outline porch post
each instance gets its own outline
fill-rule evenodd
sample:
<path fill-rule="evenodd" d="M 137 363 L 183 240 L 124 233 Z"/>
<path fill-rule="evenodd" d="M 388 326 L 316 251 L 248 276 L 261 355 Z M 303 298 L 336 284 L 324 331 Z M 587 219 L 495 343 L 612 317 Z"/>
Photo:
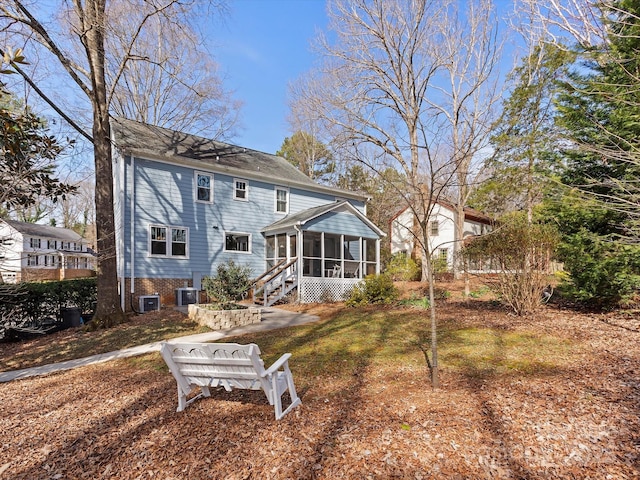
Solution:
<path fill-rule="evenodd" d="M 302 304 L 302 292 L 303 270 L 303 233 L 296 224 L 294 227 L 296 231 L 297 243 L 297 266 L 296 270 L 297 278 L 297 302 Z"/>
<path fill-rule="evenodd" d="M 380 275 L 380 238 L 377 238 L 376 241 L 376 275 Z"/>

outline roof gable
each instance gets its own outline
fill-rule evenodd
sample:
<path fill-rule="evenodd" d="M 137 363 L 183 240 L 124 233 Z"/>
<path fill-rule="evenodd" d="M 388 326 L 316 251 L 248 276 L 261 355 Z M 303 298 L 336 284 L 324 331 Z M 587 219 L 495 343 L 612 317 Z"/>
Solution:
<path fill-rule="evenodd" d="M 493 219 L 487 215 L 479 211 L 469 207 L 464 207 L 464 211 L 465 221 L 471 221 L 476 222 L 482 224 L 490 225 L 494 223 Z M 451 212 L 455 212 L 455 204 L 449 202 L 444 200 L 439 200 L 434 203 L 438 205 L 442 208 L 445 208 Z M 409 209 L 409 206 L 406 206 L 401 209 L 390 219 L 390 223 L 396 220 L 402 214 Z"/>
<path fill-rule="evenodd" d="M 269 232 L 279 230 L 284 230 L 292 228 L 295 226 L 302 226 L 309 222 L 318 218 L 330 212 L 338 212 L 354 214 L 357 217 L 379 236 L 386 236 L 386 234 L 381 230 L 362 213 L 347 201 L 342 201 L 319 206 L 295 213 L 273 223 L 261 230 L 264 232 Z"/>

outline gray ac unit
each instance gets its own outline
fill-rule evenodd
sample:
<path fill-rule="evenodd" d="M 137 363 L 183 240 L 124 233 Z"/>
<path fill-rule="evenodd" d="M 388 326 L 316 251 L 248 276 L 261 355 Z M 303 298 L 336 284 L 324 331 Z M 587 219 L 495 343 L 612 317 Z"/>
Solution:
<path fill-rule="evenodd" d="M 160 310 L 160 299 L 159 295 L 150 295 L 146 296 L 139 296 L 139 310 L 143 313 L 147 312 Z"/>
<path fill-rule="evenodd" d="M 177 288 L 176 291 L 176 302 L 177 306 L 186 306 L 186 305 L 199 303 L 199 298 L 198 300 L 199 293 L 197 289 L 193 288 Z"/>

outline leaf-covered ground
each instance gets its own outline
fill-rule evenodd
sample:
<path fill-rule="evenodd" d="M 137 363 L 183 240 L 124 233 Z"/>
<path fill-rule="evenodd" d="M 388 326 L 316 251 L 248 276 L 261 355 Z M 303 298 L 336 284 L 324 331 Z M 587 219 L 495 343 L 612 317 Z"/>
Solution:
<path fill-rule="evenodd" d="M 415 342 L 417 321 L 427 321 L 427 312 L 414 309 L 367 309 L 358 312 L 335 307 L 323 312 L 325 318 L 316 324 L 268 336 L 240 339 L 262 343 L 273 359 L 287 346 L 293 353 L 291 365 L 303 404 L 277 423 L 272 410 L 261 392 L 215 392 L 212 398 L 196 401 L 182 413 L 176 413 L 175 381 L 157 355 L 107 363 L 0 385 L 0 479 L 149 479 L 230 479 L 545 478 L 640 479 L 640 322 L 635 314 L 584 314 L 547 307 L 534 317 L 516 318 L 487 302 L 451 300 L 441 305 L 441 389 L 430 389 L 427 369 Z"/>

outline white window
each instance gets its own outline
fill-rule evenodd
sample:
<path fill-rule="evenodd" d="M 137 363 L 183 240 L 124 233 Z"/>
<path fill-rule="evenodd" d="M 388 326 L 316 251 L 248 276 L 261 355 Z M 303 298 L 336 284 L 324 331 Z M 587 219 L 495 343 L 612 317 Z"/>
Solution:
<path fill-rule="evenodd" d="M 248 181 L 241 179 L 234 179 L 234 199 L 238 200 L 247 201 L 248 199 Z"/>
<path fill-rule="evenodd" d="M 275 187 L 275 213 L 288 213 L 289 207 L 289 190 L 284 187 Z"/>
<path fill-rule="evenodd" d="M 149 250 L 151 256 L 172 257 L 188 257 L 188 236 L 189 230 L 183 227 L 155 226 L 151 225 L 149 233 L 149 239 L 150 245 Z"/>
<path fill-rule="evenodd" d="M 251 234 L 238 232 L 225 232 L 225 242 L 224 251 L 230 252 L 234 252 L 251 253 Z"/>
<path fill-rule="evenodd" d="M 50 249 L 57 249 L 57 241 L 55 240 L 48 240 L 47 243 L 47 248 Z"/>
<path fill-rule="evenodd" d="M 196 191 L 195 196 L 197 202 L 209 203 L 213 203 L 213 175 L 209 173 L 199 172 L 196 171 L 194 174 L 195 186 Z"/>
<path fill-rule="evenodd" d="M 39 256 L 37 255 L 29 255 L 31 254 L 27 255 L 27 265 L 30 266 L 38 266 L 39 264 Z"/>
<path fill-rule="evenodd" d="M 41 239 L 39 238 L 30 238 L 30 247 L 33 248 L 40 248 L 41 246 Z"/>
<path fill-rule="evenodd" d="M 430 236 L 437 236 L 439 233 L 439 221 L 437 220 L 432 220 L 429 225 Z"/>
<path fill-rule="evenodd" d="M 438 255 L 440 260 L 444 262 L 447 262 L 448 260 L 448 249 L 446 248 L 440 248 L 438 251 Z"/>
<path fill-rule="evenodd" d="M 56 256 L 54 255 L 46 255 L 42 258 L 44 258 L 44 266 L 48 266 L 55 267 L 56 265 Z"/>

